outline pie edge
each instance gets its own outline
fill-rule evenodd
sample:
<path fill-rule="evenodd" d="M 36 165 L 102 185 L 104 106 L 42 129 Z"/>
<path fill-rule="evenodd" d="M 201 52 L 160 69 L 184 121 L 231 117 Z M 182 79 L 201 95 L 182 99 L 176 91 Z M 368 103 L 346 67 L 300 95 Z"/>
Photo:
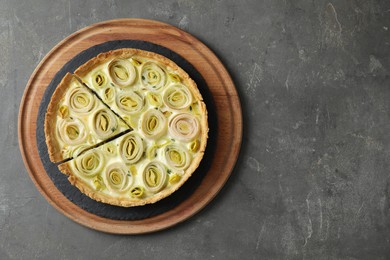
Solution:
<path fill-rule="evenodd" d="M 52 126 L 56 125 L 57 119 L 57 115 L 59 107 L 60 101 L 64 96 L 64 95 L 68 89 L 70 83 L 74 77 L 69 71 L 63 78 L 55 90 L 50 100 L 45 117 L 44 126 L 44 130 L 46 142 L 48 149 L 49 158 L 52 162 L 57 163 L 70 158 L 64 158 L 61 151 L 59 144 L 57 140 L 55 132 L 57 128 Z"/>
<path fill-rule="evenodd" d="M 81 79 L 89 73 L 96 67 L 107 62 L 111 59 L 120 58 L 129 58 L 134 55 L 144 56 L 147 58 L 155 60 L 170 68 L 178 74 L 195 97 L 198 102 L 200 108 L 201 118 L 200 126 L 201 131 L 200 140 L 201 145 L 196 155 L 193 159 L 190 166 L 181 177 L 180 181 L 170 188 L 148 198 L 141 200 L 133 200 L 127 197 L 123 198 L 113 198 L 101 193 L 98 193 L 80 178 L 73 173 L 69 166 L 70 161 L 59 165 L 58 167 L 60 171 L 69 176 L 68 179 L 71 184 L 75 186 L 84 194 L 97 201 L 113 205 L 125 207 L 140 206 L 154 203 L 172 194 L 182 186 L 192 175 L 198 167 L 203 158 L 207 143 L 209 127 L 208 126 L 208 113 L 201 94 L 196 84 L 183 69 L 174 62 L 167 58 L 159 54 L 138 49 L 128 48 L 123 48 L 102 53 L 91 59 L 75 70 L 74 75 Z M 87 84 L 86 86 L 93 91 Z"/>

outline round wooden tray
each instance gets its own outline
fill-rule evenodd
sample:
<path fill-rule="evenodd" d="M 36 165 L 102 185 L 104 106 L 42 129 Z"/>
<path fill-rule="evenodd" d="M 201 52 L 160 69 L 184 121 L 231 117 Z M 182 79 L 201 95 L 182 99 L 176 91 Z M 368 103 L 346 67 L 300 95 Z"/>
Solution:
<path fill-rule="evenodd" d="M 137 19 L 117 19 L 92 25 L 74 33 L 55 46 L 39 64 L 28 81 L 20 106 L 18 128 L 20 150 L 26 167 L 32 180 L 38 189 L 51 205 L 68 217 L 78 223 L 93 229 L 106 232 L 120 234 L 135 234 L 152 232 L 172 226 L 183 221 L 199 211 L 211 201 L 223 186 L 229 177 L 237 159 L 242 139 L 242 117 L 240 103 L 233 81 L 223 65 L 213 52 L 193 36 L 177 28 L 167 24 L 151 20 Z M 218 120 L 217 124 L 218 132 L 216 143 L 216 152 L 211 165 L 200 185 L 188 199 L 174 208 L 159 215 L 145 219 L 133 221 L 108 219 L 103 217 L 97 216 L 82 209 L 67 199 L 56 187 L 44 169 L 38 153 L 36 137 L 37 119 L 39 107 L 46 88 L 56 74 L 65 64 L 79 53 L 93 46 L 112 40 L 139 40 L 146 41 L 163 46 L 176 52 L 192 64 L 205 80 L 213 97 Z"/>

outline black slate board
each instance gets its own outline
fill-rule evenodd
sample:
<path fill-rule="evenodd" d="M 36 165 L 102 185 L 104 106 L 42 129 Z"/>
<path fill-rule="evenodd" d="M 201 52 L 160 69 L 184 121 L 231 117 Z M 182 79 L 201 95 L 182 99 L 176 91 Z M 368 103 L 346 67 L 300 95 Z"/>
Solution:
<path fill-rule="evenodd" d="M 123 220 L 138 220 L 148 218 L 165 212 L 175 207 L 187 199 L 199 185 L 207 172 L 212 162 L 216 145 L 215 141 L 217 133 L 217 118 L 214 104 L 212 96 L 207 87 L 206 83 L 200 74 L 191 64 L 178 54 L 162 46 L 148 42 L 135 40 L 120 40 L 118 41 L 111 41 L 94 46 L 80 53 L 62 67 L 57 73 L 47 88 L 42 99 L 39 109 L 37 121 L 37 140 L 39 155 L 47 173 L 57 188 L 72 202 L 81 208 L 93 214 L 110 219 Z M 53 93 L 61 80 L 67 72 L 73 73 L 79 66 L 101 53 L 120 48 L 135 48 L 153 52 L 160 54 L 172 60 L 179 66 L 186 71 L 189 75 L 197 84 L 208 110 L 209 124 L 209 137 L 207 146 L 204 157 L 198 168 L 184 185 L 177 191 L 170 196 L 153 204 L 137 207 L 126 208 L 114 206 L 98 202 L 91 199 L 69 183 L 67 176 L 61 173 L 55 164 L 50 161 L 44 133 L 44 120 L 47 108 Z"/>

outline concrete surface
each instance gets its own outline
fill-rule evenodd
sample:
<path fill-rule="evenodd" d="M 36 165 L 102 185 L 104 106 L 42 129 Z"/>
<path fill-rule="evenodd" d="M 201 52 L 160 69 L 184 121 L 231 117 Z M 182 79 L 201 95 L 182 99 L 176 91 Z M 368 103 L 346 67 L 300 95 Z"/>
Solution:
<path fill-rule="evenodd" d="M 0 139 L 2 146 L 0 161 L 0 259 L 25 259 L 36 258 L 55 259 L 130 258 L 141 259 L 385 259 L 390 257 L 390 59 L 390 1 L 359 0 L 295 1 L 282 0 L 210 1 L 108 1 L 100 3 L 92 1 L 25 1 L 0 0 L 0 114 L 1 124 Z M 79 29 L 96 22 L 119 17 L 140 17 L 160 20 L 182 28 L 202 40 L 219 56 L 233 76 L 242 101 L 245 121 L 245 134 L 241 155 L 232 177 L 217 198 L 203 211 L 179 226 L 159 233 L 140 236 L 114 236 L 87 229 L 73 222 L 52 208 L 39 193 L 28 176 L 18 150 L 17 127 L 18 108 L 27 80 L 38 63 L 53 46 L 65 37 Z"/>

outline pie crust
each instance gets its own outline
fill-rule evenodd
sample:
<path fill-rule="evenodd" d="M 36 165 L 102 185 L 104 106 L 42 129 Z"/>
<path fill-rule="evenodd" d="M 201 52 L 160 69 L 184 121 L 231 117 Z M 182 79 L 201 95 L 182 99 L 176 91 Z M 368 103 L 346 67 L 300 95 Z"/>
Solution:
<path fill-rule="evenodd" d="M 101 144 L 88 144 L 87 150 L 77 154 L 70 160 L 59 165 L 60 171 L 68 175 L 69 181 L 83 193 L 97 201 L 124 207 L 138 206 L 156 202 L 168 196 L 181 187 L 199 166 L 204 154 L 208 136 L 207 110 L 197 86 L 187 73 L 170 60 L 158 54 L 136 49 L 119 49 L 100 54 L 75 70 L 74 76 L 66 75 L 52 97 L 46 117 L 45 132 L 51 160 L 55 162 L 64 158 L 58 147 L 52 144 L 57 142 L 59 135 L 55 135 L 54 122 L 59 116 L 63 98 L 68 89 L 70 76 L 74 81 L 75 77 L 92 91 L 94 95 L 124 121 L 130 128 L 130 132 L 123 128 L 121 134 L 113 138 L 109 137 Z"/>

